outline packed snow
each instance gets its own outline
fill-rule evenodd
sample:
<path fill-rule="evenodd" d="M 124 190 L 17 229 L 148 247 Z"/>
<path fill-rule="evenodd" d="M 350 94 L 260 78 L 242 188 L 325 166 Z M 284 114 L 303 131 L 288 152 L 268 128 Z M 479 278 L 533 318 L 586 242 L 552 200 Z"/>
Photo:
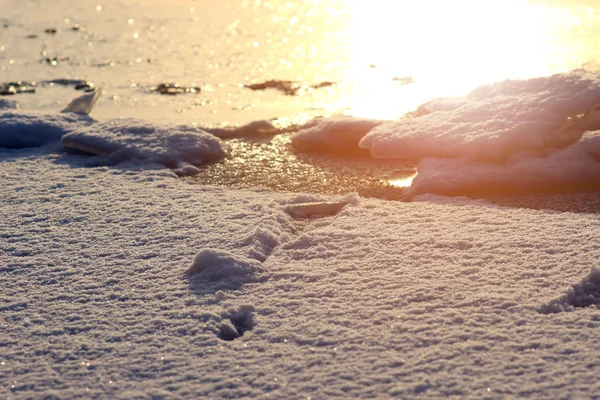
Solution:
<path fill-rule="evenodd" d="M 316 399 L 357 398 L 596 399 L 600 390 L 600 273 L 599 214 L 502 207 L 466 195 L 484 193 L 558 192 L 600 189 L 600 75 L 582 69 L 534 79 L 514 79 L 481 86 L 464 96 L 452 97 L 470 71 L 474 80 L 497 73 L 480 67 L 504 68 L 531 77 L 526 61 L 544 64 L 546 43 L 513 59 L 492 58 L 480 65 L 471 45 L 452 64 L 437 63 L 446 53 L 434 35 L 426 47 L 413 35 L 396 35 L 398 41 L 375 49 L 373 29 L 390 37 L 389 24 L 381 24 L 381 7 L 389 11 L 395 2 L 290 2 L 238 2 L 177 0 L 116 0 L 108 2 L 0 0 L 0 69 L 4 82 L 37 83 L 0 99 L 0 399 L 107 398 L 111 399 L 234 398 Z M 313 119 L 293 134 L 293 151 L 342 154 L 357 164 L 366 156 L 398 158 L 398 171 L 413 168 L 403 159 L 419 160 L 418 173 L 402 202 L 367 199 L 351 193 L 340 196 L 279 192 L 260 187 L 241 189 L 193 184 L 177 177 L 202 173 L 203 165 L 237 155 L 227 150 L 226 140 L 265 139 L 327 112 L 340 97 L 336 112 L 378 111 L 370 116 L 399 115 L 432 97 L 404 118 L 390 121 L 338 116 Z M 534 1 L 551 14 L 552 28 L 573 30 L 566 38 L 581 54 L 559 46 L 553 71 L 564 71 L 596 57 L 597 7 L 589 1 Z M 296 96 L 246 90 L 251 81 L 337 82 L 327 89 L 303 91 Z M 349 11 L 376 24 L 360 32 L 345 28 Z M 160 96 L 155 89 L 177 80 L 187 83 L 177 96 Z M 95 87 L 81 76 L 103 87 L 76 97 L 71 86 Z M 521 16 L 533 32 L 542 20 L 530 12 Z M 415 83 L 404 87 L 391 80 L 392 76 L 415 76 Z M 503 31 L 496 43 L 517 54 Z M 430 78 L 435 84 L 452 83 L 429 96 Z M 477 20 L 479 24 L 502 19 L 493 13 Z M 484 10 L 510 10 L 503 0 Z M 403 66 L 390 46 L 401 48 Z M 465 40 L 479 33 L 467 26 Z M 243 162 L 235 164 L 241 177 L 246 172 Z M 280 159 L 283 175 L 287 145 Z M 378 112 L 390 105 L 395 114 Z"/>
<path fill-rule="evenodd" d="M 374 157 L 400 157 L 422 159 L 429 157 L 443 158 L 456 157 L 467 157 L 486 162 L 498 162 L 524 151 L 535 152 L 549 148 L 565 147 L 577 141 L 579 131 L 567 129 L 570 117 L 575 117 L 588 111 L 600 103 L 600 79 L 598 74 L 581 70 L 525 80 L 508 80 L 479 87 L 468 94 L 465 103 L 455 102 L 456 107 L 448 110 L 439 110 L 414 118 L 407 118 L 381 125 L 370 131 L 360 142 L 360 146 L 369 149 Z"/>
<path fill-rule="evenodd" d="M 299 129 L 292 137 L 292 143 L 297 150 L 306 151 L 312 151 L 337 154 L 342 153 L 351 153 L 357 151 L 359 142 L 368 132 L 383 122 L 364 118 L 337 117 L 313 119 Z"/>
<path fill-rule="evenodd" d="M 99 122 L 86 115 L 75 112 L 51 113 L 25 113 L 13 111 L 0 111 L 0 147 L 9 148 L 21 148 L 36 147 L 59 142 L 67 149 L 74 150 L 98 157 L 98 163 L 113 164 L 124 163 L 159 164 L 172 168 L 180 175 L 190 175 L 198 172 L 197 166 L 216 161 L 225 156 L 225 148 L 218 138 L 194 126 L 178 125 L 173 126 L 147 121 L 132 119 L 116 119 L 103 122 Z M 74 101 L 73 111 L 79 111 L 81 103 Z"/>
<path fill-rule="evenodd" d="M 600 256 L 597 215 L 502 208 L 472 201 L 445 198 L 446 204 L 438 204 L 434 196 L 411 203 L 279 193 L 263 189 L 243 190 L 186 184 L 165 168 L 90 167 L 85 156 L 35 149 L 0 149 L 2 217 L 0 221 L 0 274 L 2 278 L 0 308 L 4 322 L 0 360 L 0 392 L 3 397 L 220 398 L 355 398 L 480 397 L 593 398 L 598 391 L 600 314 L 597 303 L 597 263 Z M 334 212 L 298 214 L 303 205 L 315 210 L 320 203 L 339 204 Z"/>
<path fill-rule="evenodd" d="M 112 163 L 126 162 L 130 161 L 161 164 L 171 168 L 177 168 L 184 173 L 190 169 L 181 169 L 188 165 L 197 166 L 218 160 L 225 156 L 225 150 L 218 138 L 193 126 L 172 126 L 133 119 L 119 119 L 94 124 L 82 130 L 67 133 L 61 138 L 61 142 L 64 147 L 80 151 L 84 153 L 104 157 Z M 196 168 L 190 171 L 196 172 Z"/>

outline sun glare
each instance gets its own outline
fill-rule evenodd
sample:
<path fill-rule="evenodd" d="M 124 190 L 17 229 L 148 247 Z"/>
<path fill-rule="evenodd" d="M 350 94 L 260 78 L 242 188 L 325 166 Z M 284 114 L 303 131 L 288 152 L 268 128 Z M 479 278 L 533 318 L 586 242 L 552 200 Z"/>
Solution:
<path fill-rule="evenodd" d="M 352 60 L 349 80 L 351 87 L 343 101 L 349 103 L 353 115 L 378 118 L 392 118 L 412 109 L 416 105 L 433 97 L 463 95 L 480 84 L 508 78 L 522 78 L 544 75 L 578 67 L 594 59 L 585 43 L 577 43 L 576 36 L 587 30 L 595 30 L 599 16 L 595 11 L 581 7 L 559 8 L 532 4 L 522 0 L 483 1 L 479 0 L 433 0 L 427 1 L 347 0 L 352 14 L 349 28 L 348 53 Z"/>

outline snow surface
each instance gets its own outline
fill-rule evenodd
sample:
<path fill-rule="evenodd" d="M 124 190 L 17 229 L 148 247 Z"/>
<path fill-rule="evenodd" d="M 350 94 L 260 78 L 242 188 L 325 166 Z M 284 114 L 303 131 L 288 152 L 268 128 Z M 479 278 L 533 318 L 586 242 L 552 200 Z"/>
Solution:
<path fill-rule="evenodd" d="M 101 157 L 96 162 L 112 164 L 124 163 L 159 164 L 172 168 L 180 175 L 191 175 L 200 171 L 195 166 L 218 160 L 226 155 L 220 139 L 193 126 L 179 125 L 169 125 L 134 119 L 115 119 L 104 122 L 98 122 L 84 114 L 78 113 L 87 101 L 94 101 L 96 93 L 90 93 L 75 99 L 72 103 L 71 111 L 58 114 L 24 113 L 13 111 L 0 112 L 0 148 L 17 148 L 38 147 L 60 141 L 65 148 Z M 86 95 L 91 97 L 82 100 Z"/>
<path fill-rule="evenodd" d="M 182 125 L 176 126 L 164 125 L 147 121 L 134 119 L 119 119 L 94 124 L 85 129 L 65 134 L 61 139 L 63 146 L 90 154 L 103 156 L 114 163 L 129 161 L 161 164 L 171 168 L 178 168 L 187 165 L 197 166 L 220 159 L 226 155 L 220 140 L 216 137 L 196 127 Z"/>
<path fill-rule="evenodd" d="M 292 143 L 298 150 L 338 154 L 350 151 L 357 152 L 359 142 L 365 135 L 375 127 L 381 124 L 383 121 L 362 118 L 342 117 L 317 118 L 310 121 L 298 130 L 292 137 Z"/>
<path fill-rule="evenodd" d="M 511 209 L 456 199 L 437 205 L 435 196 L 420 196 L 424 202 L 406 203 L 350 198 L 274 193 L 265 189 L 243 190 L 185 184 L 169 170 L 134 167 L 88 167 L 88 157 L 55 152 L 53 147 L 25 149 L 0 149 L 0 310 L 2 314 L 0 365 L 0 397 L 11 398 L 325 398 L 594 398 L 600 391 L 600 312 L 597 301 L 597 264 L 600 256 L 598 215 Z M 286 210 L 320 202 L 348 202 L 336 215 L 308 218 L 291 214 Z"/>
<path fill-rule="evenodd" d="M 600 79 L 598 74 L 581 70 L 526 80 L 510 80 L 482 86 L 470 92 L 465 103 L 456 102 L 457 107 L 446 111 L 437 111 L 415 118 L 408 118 L 384 124 L 371 130 L 360 142 L 360 146 L 369 149 L 374 157 L 427 158 L 469 157 L 482 161 L 501 161 L 521 151 L 537 151 L 552 147 L 564 147 L 577 141 L 562 130 L 567 124 L 569 117 L 585 113 L 600 102 Z"/>
<path fill-rule="evenodd" d="M 89 117 L 70 113 L 56 114 L 26 113 L 14 111 L 0 111 L 0 148 L 16 148 L 39 147 L 54 142 L 58 142 L 70 129 L 81 130 L 86 126 L 92 124 L 93 120 Z"/>
<path fill-rule="evenodd" d="M 0 110 L 5 109 L 17 109 L 18 107 L 18 103 L 16 102 L 17 101 L 0 98 Z"/>

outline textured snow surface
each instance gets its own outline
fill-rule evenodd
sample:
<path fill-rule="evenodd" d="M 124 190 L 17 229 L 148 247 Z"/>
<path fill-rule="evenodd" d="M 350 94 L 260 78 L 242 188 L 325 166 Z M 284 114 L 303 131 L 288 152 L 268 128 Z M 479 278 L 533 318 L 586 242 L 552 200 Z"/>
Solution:
<path fill-rule="evenodd" d="M 65 148 L 103 157 L 98 161 L 110 164 L 124 163 L 159 164 L 172 168 L 177 168 L 176 172 L 181 175 L 190 175 L 198 172 L 197 166 L 220 159 L 226 155 L 220 139 L 193 126 L 177 125 L 168 125 L 136 119 L 115 119 L 104 122 L 98 122 L 87 116 L 72 112 L 66 112 L 58 114 L 28 113 L 12 111 L 0 112 L 0 148 L 18 148 L 37 147 L 60 141 Z M 87 94 L 74 100 L 74 110 L 78 107 L 77 100 L 87 96 L 94 96 L 96 92 Z"/>
<path fill-rule="evenodd" d="M 551 147 L 563 147 L 577 140 L 561 131 L 567 124 L 569 117 L 584 113 L 600 102 L 600 81 L 598 74 L 579 70 L 566 73 L 525 80 L 509 80 L 482 86 L 469 93 L 465 103 L 454 101 L 447 111 L 436 111 L 414 118 L 408 118 L 380 125 L 368 133 L 360 142 L 361 147 L 369 149 L 374 157 L 406 157 L 420 159 L 431 157 L 443 158 L 452 157 L 470 157 L 483 161 L 494 161 L 503 160 L 521 151 L 537 151 Z"/>
<path fill-rule="evenodd" d="M 5 109 L 14 109 L 18 108 L 18 103 L 16 102 L 17 101 L 0 98 L 0 110 Z"/>
<path fill-rule="evenodd" d="M 599 215 L 549 212 L 503 208 L 458 199 L 437 205 L 435 196 L 422 196 L 419 203 L 399 203 L 355 198 L 351 201 L 325 197 L 186 185 L 167 170 L 127 170 L 116 167 L 84 167 L 87 157 L 48 153 L 43 149 L 0 150 L 0 310 L 3 324 L 0 333 L 0 396 L 12 398 L 250 398 L 442 398 L 594 398 L 600 391 L 600 309 L 591 296 L 597 294 Z M 294 204 L 348 201 L 338 214 L 316 218 L 295 217 L 287 212 Z"/>
<path fill-rule="evenodd" d="M 58 142 L 63 135 L 71 129 L 81 129 L 85 126 L 94 123 L 92 119 L 88 117 L 70 113 L 56 114 L 27 113 L 12 111 L 0 112 L 0 148 L 16 148 L 39 147 L 54 142 Z"/>
<path fill-rule="evenodd" d="M 193 165 L 198 166 L 222 158 L 225 154 L 220 139 L 193 126 L 175 126 L 163 125 L 153 122 L 135 119 L 118 119 L 94 124 L 86 129 L 66 134 L 60 139 L 63 146 L 90 154 L 104 156 L 113 163 L 128 161 L 134 161 L 144 163 L 157 163 L 172 168 L 182 167 L 186 165 Z"/>

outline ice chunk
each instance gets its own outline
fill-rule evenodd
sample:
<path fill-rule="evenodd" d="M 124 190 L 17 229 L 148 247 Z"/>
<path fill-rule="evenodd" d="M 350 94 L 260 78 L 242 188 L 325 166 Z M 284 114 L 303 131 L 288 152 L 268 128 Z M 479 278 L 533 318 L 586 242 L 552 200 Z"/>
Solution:
<path fill-rule="evenodd" d="M 529 192 L 564 192 L 600 188 L 600 131 L 586 133 L 581 141 L 563 150 L 554 149 L 540 157 L 530 154 L 523 154 L 502 164 L 479 162 L 474 162 L 466 158 L 454 159 L 437 159 L 431 158 L 421 161 L 418 166 L 418 173 L 407 193 L 408 197 L 424 193 L 433 193 L 446 195 L 516 193 Z"/>
<path fill-rule="evenodd" d="M 80 114 L 89 115 L 100 96 L 101 92 L 100 88 L 96 88 L 96 89 L 90 92 L 84 94 L 72 100 L 61 112 L 66 113 L 73 113 Z"/>
<path fill-rule="evenodd" d="M 88 154 L 106 156 L 111 162 L 116 163 L 130 161 L 146 163 L 156 163 L 164 165 L 170 168 L 180 168 L 190 165 L 198 166 L 224 157 L 225 151 L 219 139 L 193 126 L 175 126 L 161 125 L 153 122 L 134 119 L 119 119 L 92 125 L 79 131 L 70 133 L 64 136 L 61 141 L 66 148 L 80 151 Z M 180 171 L 185 174 L 191 171 L 184 169 Z"/>
<path fill-rule="evenodd" d="M 569 129 L 571 118 L 584 113 L 600 102 L 600 74 L 577 70 L 566 73 L 526 80 L 510 80 L 482 86 L 471 92 L 464 103 L 458 102 L 450 107 L 434 108 L 433 112 L 414 118 L 406 118 L 377 126 L 360 141 L 360 146 L 370 150 L 373 156 L 382 158 L 395 157 L 421 159 L 429 157 L 468 157 L 483 161 L 501 161 L 521 151 L 537 151 L 550 147 L 565 147 L 577 140 L 582 132 Z"/>
<path fill-rule="evenodd" d="M 362 118 L 344 117 L 333 117 L 329 118 L 314 119 L 301 128 L 292 138 L 292 145 L 299 150 L 337 154 L 344 153 L 354 153 L 361 150 L 358 146 L 360 140 L 375 127 L 381 125 L 383 121 Z"/>

